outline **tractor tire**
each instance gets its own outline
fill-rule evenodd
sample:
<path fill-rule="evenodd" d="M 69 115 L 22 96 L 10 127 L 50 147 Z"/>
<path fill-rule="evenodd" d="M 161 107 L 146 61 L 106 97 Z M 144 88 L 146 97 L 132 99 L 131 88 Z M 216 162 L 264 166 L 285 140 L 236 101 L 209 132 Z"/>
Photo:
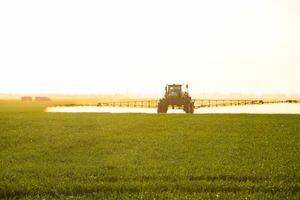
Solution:
<path fill-rule="evenodd" d="M 190 113 L 193 114 L 194 112 L 194 104 L 190 102 L 188 104 L 187 102 L 184 106 L 184 110 L 186 113 Z"/>
<path fill-rule="evenodd" d="M 163 104 L 159 103 L 158 102 L 157 113 L 162 113 L 162 105 Z"/>
<path fill-rule="evenodd" d="M 185 104 L 183 108 L 184 112 L 186 113 L 190 112 L 189 111 L 187 104 Z"/>
<path fill-rule="evenodd" d="M 158 104 L 157 113 L 167 113 L 168 109 L 168 107 L 166 103 L 162 100 L 160 100 Z"/>
<path fill-rule="evenodd" d="M 194 104 L 192 103 L 190 103 L 190 113 L 193 114 L 194 112 Z"/>
<path fill-rule="evenodd" d="M 183 110 L 186 112 L 184 113 L 189 113 L 189 105 L 187 104 L 185 104 Z"/>

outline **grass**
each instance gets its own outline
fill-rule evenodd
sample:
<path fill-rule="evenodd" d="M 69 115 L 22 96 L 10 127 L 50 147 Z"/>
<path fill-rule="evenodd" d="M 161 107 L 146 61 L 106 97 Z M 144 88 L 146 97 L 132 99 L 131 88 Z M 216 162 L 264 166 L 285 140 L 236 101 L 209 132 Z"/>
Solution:
<path fill-rule="evenodd" d="M 65 113 L 44 113 L 45 104 L 27 104 L 0 102 L 0 197 L 5 198 L 44 199 L 59 198 L 64 199 L 69 198 L 84 199 L 88 198 L 107 199 L 201 199 L 214 198 L 228 199 L 251 198 L 256 199 L 275 198 L 280 199 L 285 198 L 300 199 L 300 115 L 200 115 L 170 114 L 166 115 L 146 114 Z"/>

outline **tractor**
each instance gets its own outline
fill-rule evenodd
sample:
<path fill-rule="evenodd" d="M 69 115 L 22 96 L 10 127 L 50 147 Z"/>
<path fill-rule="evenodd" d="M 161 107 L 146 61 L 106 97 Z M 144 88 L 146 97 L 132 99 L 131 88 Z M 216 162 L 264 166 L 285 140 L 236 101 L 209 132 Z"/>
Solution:
<path fill-rule="evenodd" d="M 159 100 L 158 105 L 157 112 L 160 113 L 167 113 L 169 106 L 171 106 L 173 110 L 175 107 L 183 109 L 186 113 L 194 113 L 194 102 L 190 96 L 189 97 L 188 85 L 186 84 L 171 84 L 165 86 L 165 93 L 164 97 Z"/>

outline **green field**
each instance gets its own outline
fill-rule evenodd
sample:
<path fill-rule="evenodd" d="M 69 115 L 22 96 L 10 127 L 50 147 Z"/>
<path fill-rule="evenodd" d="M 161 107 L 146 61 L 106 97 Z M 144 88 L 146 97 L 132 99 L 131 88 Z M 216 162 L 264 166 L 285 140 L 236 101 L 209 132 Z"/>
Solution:
<path fill-rule="evenodd" d="M 124 199 L 205 199 L 209 198 L 248 199 L 263 199 L 267 198 L 284 199 L 300 199 L 300 115 L 227 115 L 145 114 L 72 113 L 44 113 L 44 104 L 28 104 L 0 102 L 0 198 L 46 199 L 59 198 L 63 199 L 67 198 Z"/>

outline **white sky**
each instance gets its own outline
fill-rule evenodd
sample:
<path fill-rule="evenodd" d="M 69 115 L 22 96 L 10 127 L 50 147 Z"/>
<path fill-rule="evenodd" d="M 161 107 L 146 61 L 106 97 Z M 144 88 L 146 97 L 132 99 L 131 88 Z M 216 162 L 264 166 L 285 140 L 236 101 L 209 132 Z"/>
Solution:
<path fill-rule="evenodd" d="M 300 0 L 246 0 L 162 1 L 141 1 L 74 1 L 55 0 L 47 1 L 10 1 L 0 1 L 0 93 L 12 92 L 25 93 L 122 93 L 126 91 L 144 93 L 162 93 L 165 83 L 189 83 L 192 91 L 196 93 L 227 92 L 254 93 L 300 93 Z"/>

